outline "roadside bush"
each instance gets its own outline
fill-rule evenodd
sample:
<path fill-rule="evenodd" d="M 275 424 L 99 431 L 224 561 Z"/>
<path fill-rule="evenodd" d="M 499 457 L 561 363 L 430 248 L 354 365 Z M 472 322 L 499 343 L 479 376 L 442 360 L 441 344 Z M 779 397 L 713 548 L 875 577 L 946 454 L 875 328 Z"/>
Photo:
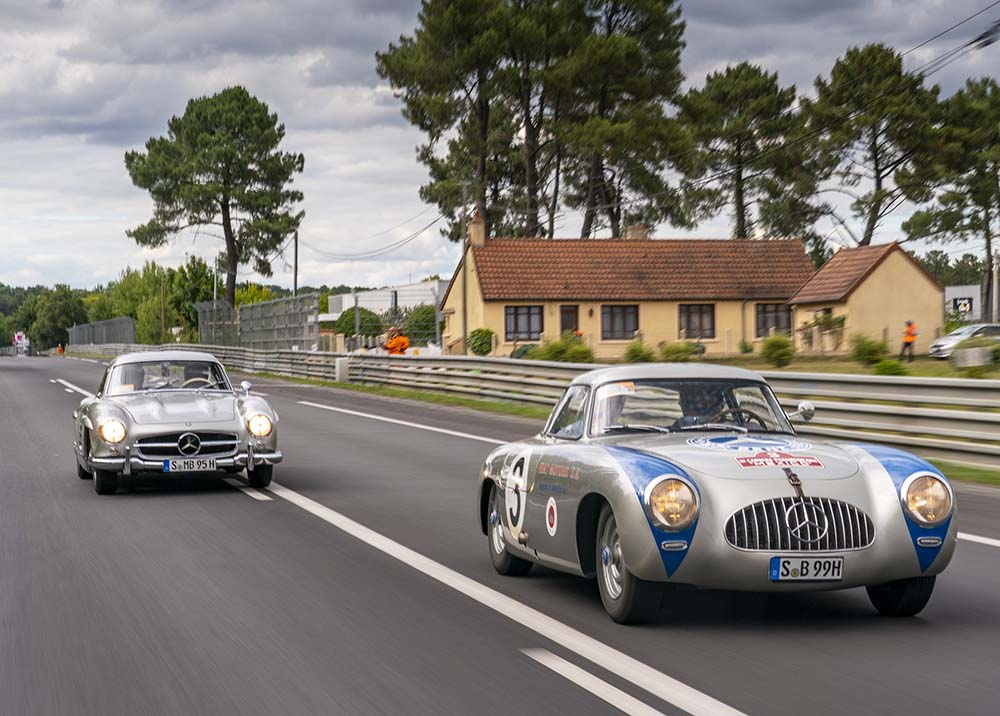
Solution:
<path fill-rule="evenodd" d="M 874 340 L 867 337 L 862 334 L 855 334 L 850 337 L 852 359 L 867 367 L 872 367 L 889 356 L 889 350 L 887 344 L 883 341 Z"/>
<path fill-rule="evenodd" d="M 372 336 L 381 334 L 384 330 L 381 318 L 376 313 L 364 308 L 358 308 L 360 320 L 360 335 Z M 334 323 L 334 330 L 338 333 L 347 336 L 355 336 L 355 308 L 352 306 L 343 311 Z"/>
<path fill-rule="evenodd" d="M 579 363 L 591 363 L 595 360 L 593 351 L 582 342 L 580 338 L 568 331 L 558 340 L 544 342 L 541 346 L 537 346 L 530 350 L 524 357 L 535 360 L 555 361 Z"/>
<path fill-rule="evenodd" d="M 689 341 L 677 343 L 665 343 L 661 345 L 660 352 L 660 358 L 665 362 L 685 362 L 690 360 L 698 353 L 696 344 Z"/>
<path fill-rule="evenodd" d="M 745 340 L 741 340 L 739 344 L 739 352 L 744 355 L 749 355 L 753 353 L 753 344 L 750 342 Z"/>
<path fill-rule="evenodd" d="M 511 352 L 510 357 L 516 359 L 525 358 L 530 352 L 538 347 L 537 344 L 529 344 L 522 344 L 518 346 Z"/>
<path fill-rule="evenodd" d="M 402 322 L 402 330 L 408 337 L 413 345 L 424 345 L 435 340 L 436 336 L 435 323 L 436 315 L 435 306 L 424 304 L 415 307 L 411 310 Z"/>
<path fill-rule="evenodd" d="M 770 336 L 763 341 L 762 346 L 761 353 L 763 357 L 770 365 L 780 368 L 787 366 L 792 362 L 796 352 L 794 344 L 791 338 L 785 334 L 777 333 Z"/>
<path fill-rule="evenodd" d="M 491 329 L 485 328 L 477 328 L 470 332 L 467 339 L 469 352 L 478 356 L 485 356 L 490 354 L 493 349 L 493 338 L 495 334 Z"/>
<path fill-rule="evenodd" d="M 655 362 L 656 358 L 653 348 L 646 346 L 641 340 L 637 339 L 627 345 L 624 355 L 625 361 L 629 363 Z"/>
<path fill-rule="evenodd" d="M 1000 343 L 998 343 L 993 349 L 992 353 L 992 357 L 994 365 L 1000 366 Z"/>
<path fill-rule="evenodd" d="M 886 359 L 877 363 L 874 367 L 873 371 L 875 375 L 890 376 L 904 376 L 910 373 L 900 361 L 893 359 Z"/>

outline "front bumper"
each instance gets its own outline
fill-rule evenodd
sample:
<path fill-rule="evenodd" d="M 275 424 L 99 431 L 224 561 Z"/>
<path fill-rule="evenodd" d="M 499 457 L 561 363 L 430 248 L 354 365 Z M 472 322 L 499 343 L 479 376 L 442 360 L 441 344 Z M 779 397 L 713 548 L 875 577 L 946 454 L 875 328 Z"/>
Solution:
<path fill-rule="evenodd" d="M 131 455 L 131 447 L 125 447 L 123 456 L 107 457 L 92 457 L 87 460 L 89 470 L 97 469 L 121 473 L 126 475 L 136 472 L 164 472 L 164 459 L 152 459 Z M 272 465 L 280 463 L 284 456 L 278 449 L 271 452 L 255 452 L 251 446 L 244 451 L 231 455 L 214 458 L 218 469 L 231 468 L 246 468 L 252 470 L 254 466 L 265 465 Z"/>
<path fill-rule="evenodd" d="M 936 358 L 945 359 L 950 357 L 953 351 L 952 347 L 932 345 L 929 349 L 928 356 Z"/>

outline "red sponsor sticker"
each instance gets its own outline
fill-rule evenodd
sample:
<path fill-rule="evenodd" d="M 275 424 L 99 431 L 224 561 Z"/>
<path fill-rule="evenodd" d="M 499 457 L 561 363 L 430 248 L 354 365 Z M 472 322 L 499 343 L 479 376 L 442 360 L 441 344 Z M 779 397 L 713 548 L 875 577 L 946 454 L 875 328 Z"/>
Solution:
<path fill-rule="evenodd" d="M 777 452 L 761 452 L 752 456 L 736 457 L 735 459 L 742 468 L 754 468 L 767 467 L 788 468 L 811 467 L 822 468 L 823 464 L 819 459 L 813 456 L 803 456 Z"/>

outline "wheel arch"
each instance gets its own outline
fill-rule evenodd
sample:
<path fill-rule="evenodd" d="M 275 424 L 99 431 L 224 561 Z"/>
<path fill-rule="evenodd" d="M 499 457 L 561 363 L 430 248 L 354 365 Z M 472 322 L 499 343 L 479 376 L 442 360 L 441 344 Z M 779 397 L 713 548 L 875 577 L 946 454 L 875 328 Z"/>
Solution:
<path fill-rule="evenodd" d="M 590 492 L 582 498 L 577 509 L 575 530 L 577 554 L 582 573 L 588 577 L 596 576 L 596 553 L 595 549 L 599 517 L 603 506 L 610 503 L 605 496 L 597 492 Z"/>
<path fill-rule="evenodd" d="M 484 535 L 488 535 L 489 521 L 489 517 L 488 513 L 489 507 L 489 502 L 492 491 L 498 487 L 495 482 L 490 476 L 480 481 L 478 492 L 478 509 L 480 526 Z"/>

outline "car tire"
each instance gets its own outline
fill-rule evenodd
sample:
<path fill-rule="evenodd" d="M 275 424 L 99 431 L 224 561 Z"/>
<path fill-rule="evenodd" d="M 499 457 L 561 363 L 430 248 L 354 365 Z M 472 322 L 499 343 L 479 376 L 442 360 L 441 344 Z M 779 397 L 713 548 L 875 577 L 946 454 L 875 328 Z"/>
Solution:
<path fill-rule="evenodd" d="M 247 470 L 248 483 L 250 487 L 259 488 L 264 488 L 271 484 L 273 473 L 273 465 L 258 465 L 252 470 Z"/>
<path fill-rule="evenodd" d="M 865 587 L 873 605 L 881 615 L 893 617 L 910 617 L 914 616 L 923 610 L 931 597 L 935 582 L 935 576 L 923 576 L 890 582 L 885 584 Z"/>
<path fill-rule="evenodd" d="M 491 562 L 495 570 L 500 574 L 506 576 L 525 576 L 530 572 L 533 566 L 533 562 L 513 555 L 507 548 L 500 520 L 499 496 L 497 488 L 494 484 L 490 489 L 487 518 L 488 546 Z"/>
<path fill-rule="evenodd" d="M 222 469 L 228 474 L 238 474 L 243 471 L 244 468 L 236 466 L 230 466 Z"/>
<path fill-rule="evenodd" d="M 117 493 L 118 483 L 118 474 L 110 471 L 95 469 L 93 474 L 94 484 L 96 493 L 102 495 L 111 495 Z"/>
<path fill-rule="evenodd" d="M 78 478 L 82 480 L 88 480 L 93 478 L 93 474 L 84 469 L 80 464 L 78 460 L 76 465 Z"/>
<path fill-rule="evenodd" d="M 616 518 L 609 504 L 604 504 L 599 517 L 595 548 L 595 561 L 600 598 L 607 613 L 615 622 L 622 624 L 640 624 L 650 621 L 658 613 L 663 593 L 662 583 L 645 581 L 634 576 L 628 569 L 622 552 Z"/>

